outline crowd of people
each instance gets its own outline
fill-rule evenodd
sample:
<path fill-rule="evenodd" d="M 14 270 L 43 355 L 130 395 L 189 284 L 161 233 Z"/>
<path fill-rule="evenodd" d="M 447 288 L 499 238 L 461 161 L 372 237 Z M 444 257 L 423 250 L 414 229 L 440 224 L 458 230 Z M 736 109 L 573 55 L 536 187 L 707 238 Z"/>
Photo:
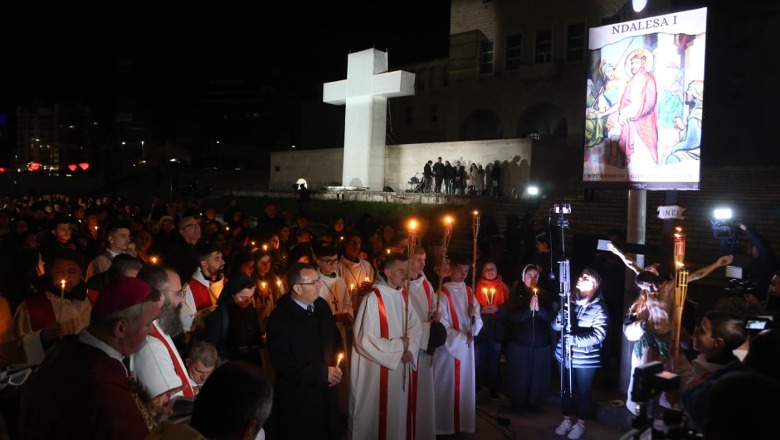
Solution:
<path fill-rule="evenodd" d="M 410 243 L 407 231 L 399 232 L 392 223 L 374 224 L 369 214 L 351 222 L 344 216 L 331 217 L 324 228 L 316 228 L 305 213 L 292 216 L 267 201 L 259 218 L 251 219 L 234 198 L 221 216 L 204 203 L 183 208 L 156 198 L 148 210 L 117 198 L 90 199 L 51 195 L 7 200 L 0 214 L 0 244 L 5 261 L 0 300 L 0 330 L 3 364 L 32 366 L 20 395 L 0 395 L 10 438 L 180 438 L 184 433 L 222 439 L 236 434 L 283 439 L 314 438 L 422 438 L 476 431 L 477 393 L 504 394 L 515 410 L 534 409 L 551 395 L 556 359 L 571 376 L 562 404 L 563 420 L 554 432 L 576 440 L 585 434 L 585 421 L 593 416 L 592 391 L 595 373 L 604 363 L 603 351 L 611 326 L 600 266 L 578 268 L 564 316 L 560 309 L 559 284 L 550 278 L 556 248 L 547 235 L 531 233 L 522 252 L 510 236 L 490 233 L 478 240 L 477 261 L 466 255 L 443 252 L 438 239 Z M 740 322 L 763 311 L 757 301 L 722 304 L 684 335 L 683 344 L 688 350 L 681 389 L 660 397 L 661 404 L 686 411 L 699 428 L 707 429 L 709 395 L 718 392 L 716 370 L 764 372 L 765 359 L 778 351 L 756 352 Z M 610 253 L 635 271 L 639 296 L 627 315 L 626 335 L 641 351 L 637 361 L 668 360 L 669 293 L 674 283 L 638 266 L 613 245 Z M 175 424 L 174 402 L 195 401 L 189 424 Z M 689 277 L 694 282 L 731 260 L 724 257 Z M 740 349 L 750 365 L 732 362 Z M 767 285 L 780 285 L 778 274 Z"/>
<path fill-rule="evenodd" d="M 416 182 L 421 193 L 432 193 L 454 195 L 470 195 L 474 196 L 485 195 L 500 196 L 502 192 L 501 185 L 501 163 L 497 160 L 483 168 L 482 164 L 472 162 L 468 169 L 459 160 L 452 163 L 448 160 L 442 161 L 442 157 L 438 157 L 436 163 L 429 159 L 423 167 L 422 180 Z"/>

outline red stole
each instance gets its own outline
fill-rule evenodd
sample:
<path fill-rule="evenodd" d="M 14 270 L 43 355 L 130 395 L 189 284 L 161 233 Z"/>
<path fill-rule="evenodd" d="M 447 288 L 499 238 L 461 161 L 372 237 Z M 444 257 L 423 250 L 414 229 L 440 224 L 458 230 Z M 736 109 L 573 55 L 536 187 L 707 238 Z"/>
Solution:
<path fill-rule="evenodd" d="M 412 369 L 406 386 L 408 387 L 407 399 L 406 430 L 406 440 L 413 440 L 416 430 L 415 426 L 416 422 L 415 416 L 416 414 L 417 369 Z M 407 287 L 402 287 L 402 294 L 405 304 L 404 311 L 408 316 L 408 309 L 409 293 Z M 402 368 L 408 368 L 408 365 L 403 365 Z M 409 319 L 407 315 L 405 319 Z"/>
<path fill-rule="evenodd" d="M 387 367 L 380 366 L 380 384 L 379 407 L 379 419 L 378 436 L 379 440 L 385 440 L 387 433 L 388 389 L 389 371 Z M 373 291 L 377 299 L 379 316 L 380 330 L 380 338 L 389 339 L 389 328 L 387 318 L 386 309 L 381 295 L 378 289 L 374 289 Z"/>
<path fill-rule="evenodd" d="M 150 335 L 151 336 L 161 341 L 166 348 L 171 358 L 176 373 L 182 381 L 183 388 L 182 391 L 184 396 L 191 397 L 195 395 L 190 383 L 189 378 L 182 365 L 177 360 L 176 354 L 173 349 L 168 343 L 165 337 L 161 333 L 157 327 L 156 322 L 152 327 Z"/>
<path fill-rule="evenodd" d="M 188 281 L 188 284 L 192 293 L 195 305 L 197 310 L 199 311 L 203 309 L 212 307 L 214 305 L 211 299 L 209 288 L 193 278 Z"/>
<path fill-rule="evenodd" d="M 461 432 L 460 427 L 460 360 L 454 357 L 454 424 L 455 432 Z M 452 319 L 452 326 L 456 331 L 460 331 L 459 321 L 455 307 L 454 301 L 450 292 L 446 287 L 442 286 L 441 291 L 446 295 Z M 467 293 L 467 297 L 471 296 L 471 289 L 466 285 Z"/>
<path fill-rule="evenodd" d="M 99 290 L 94 289 L 90 288 L 87 288 L 87 296 L 89 300 L 91 305 L 94 306 L 95 303 L 97 298 L 100 293 Z"/>
<path fill-rule="evenodd" d="M 37 331 L 50 324 L 57 322 L 52 303 L 46 296 L 45 294 L 36 294 L 24 300 L 30 320 L 30 324 L 32 331 Z"/>
<path fill-rule="evenodd" d="M 430 311 L 432 306 L 432 287 L 430 283 L 425 278 L 422 282 L 426 297 L 428 306 L 428 310 Z"/>

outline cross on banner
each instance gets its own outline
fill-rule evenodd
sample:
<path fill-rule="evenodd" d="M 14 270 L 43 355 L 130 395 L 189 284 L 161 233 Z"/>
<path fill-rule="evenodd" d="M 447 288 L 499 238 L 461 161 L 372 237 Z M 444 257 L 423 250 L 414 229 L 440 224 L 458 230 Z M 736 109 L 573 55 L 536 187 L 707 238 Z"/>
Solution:
<path fill-rule="evenodd" d="M 380 191 L 384 189 L 385 173 L 386 120 L 388 98 L 413 95 L 415 74 L 403 71 L 388 72 L 388 53 L 372 49 L 368 49 L 348 55 L 347 80 L 325 83 L 323 89 L 323 102 L 336 105 L 346 105 L 345 115 L 344 150 L 342 180 L 342 186 L 367 188 L 371 190 Z"/>

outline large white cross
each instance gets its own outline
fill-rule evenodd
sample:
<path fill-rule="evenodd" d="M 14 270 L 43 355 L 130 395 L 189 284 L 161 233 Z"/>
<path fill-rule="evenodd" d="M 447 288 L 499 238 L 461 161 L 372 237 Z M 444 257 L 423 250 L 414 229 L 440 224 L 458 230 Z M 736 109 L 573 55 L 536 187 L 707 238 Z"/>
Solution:
<path fill-rule="evenodd" d="M 387 109 L 387 98 L 393 97 L 413 95 L 415 74 L 409 72 L 399 71 L 385 73 L 388 69 L 388 54 L 374 49 L 369 49 L 348 55 L 347 79 L 323 84 L 323 102 L 336 105 L 346 105 L 345 116 L 344 156 L 343 161 L 342 186 L 369 188 L 376 191 L 383 191 L 385 176 L 386 117 Z"/>

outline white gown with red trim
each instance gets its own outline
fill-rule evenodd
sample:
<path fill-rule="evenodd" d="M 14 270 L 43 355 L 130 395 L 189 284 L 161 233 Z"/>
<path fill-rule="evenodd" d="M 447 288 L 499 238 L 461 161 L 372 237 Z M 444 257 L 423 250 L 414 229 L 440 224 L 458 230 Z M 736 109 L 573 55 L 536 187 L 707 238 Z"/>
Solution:
<path fill-rule="evenodd" d="M 404 302 L 401 291 L 382 285 L 376 285 L 374 290 L 379 292 L 380 300 L 374 292 L 369 292 L 362 301 L 355 317 L 354 328 L 354 338 L 350 366 L 350 415 L 349 426 L 350 438 L 354 440 L 373 439 L 395 439 L 402 440 L 407 438 L 407 415 L 409 384 L 403 385 L 404 365 L 401 361 L 403 350 L 403 343 L 401 339 L 404 333 Z M 410 304 L 408 324 L 409 348 L 415 359 L 409 365 L 416 365 L 421 332 L 420 320 Z M 410 381 L 412 368 L 407 368 L 406 379 Z M 383 304 L 385 320 L 380 317 Z"/>
<path fill-rule="evenodd" d="M 419 279 L 410 281 L 410 304 L 421 319 L 422 329 L 422 335 L 418 352 L 417 369 L 413 377 L 416 381 L 415 440 L 435 440 L 436 433 L 435 412 L 435 404 L 432 357 L 426 353 L 430 331 L 430 323 L 428 319 L 431 310 L 435 307 L 436 291 L 423 274 Z"/>
<path fill-rule="evenodd" d="M 442 290 L 440 296 L 438 309 L 441 314 L 441 321 L 447 331 L 446 343 L 437 349 L 433 358 L 433 370 L 436 400 L 436 427 L 437 435 L 451 434 L 459 432 L 475 433 L 476 412 L 475 361 L 474 342 L 467 344 L 467 335 L 470 331 L 475 337 L 482 328 L 479 305 L 467 292 L 466 283 L 449 282 L 442 287 L 448 290 L 452 299 L 452 304 Z M 473 301 L 476 307 L 476 314 L 473 326 L 467 312 L 469 301 Z"/>

